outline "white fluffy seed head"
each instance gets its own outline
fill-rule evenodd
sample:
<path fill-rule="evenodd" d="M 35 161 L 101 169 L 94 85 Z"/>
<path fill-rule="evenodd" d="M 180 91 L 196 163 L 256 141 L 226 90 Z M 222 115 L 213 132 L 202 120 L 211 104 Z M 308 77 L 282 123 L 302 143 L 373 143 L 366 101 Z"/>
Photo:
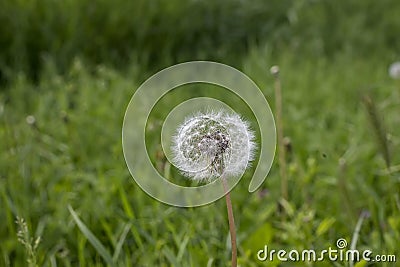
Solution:
<path fill-rule="evenodd" d="M 400 79 L 400 62 L 394 62 L 394 63 L 390 65 L 389 70 L 389 74 L 391 78 L 396 79 Z"/>
<path fill-rule="evenodd" d="M 255 147 L 254 134 L 249 128 L 249 124 L 245 121 L 241 119 L 239 115 L 230 113 L 223 111 L 215 112 L 199 113 L 194 116 L 187 118 L 178 128 L 172 142 L 173 160 L 174 165 L 188 178 L 199 181 L 209 181 L 219 177 L 223 174 L 227 178 L 242 174 L 249 165 L 249 162 L 253 160 Z"/>

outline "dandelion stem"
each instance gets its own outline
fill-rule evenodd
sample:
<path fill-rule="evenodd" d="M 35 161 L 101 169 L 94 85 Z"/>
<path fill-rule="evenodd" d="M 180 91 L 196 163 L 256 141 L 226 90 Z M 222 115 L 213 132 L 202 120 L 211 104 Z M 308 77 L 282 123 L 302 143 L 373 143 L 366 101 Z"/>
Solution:
<path fill-rule="evenodd" d="M 234 219 L 232 205 L 230 196 L 230 192 L 228 190 L 228 186 L 226 178 L 223 175 L 221 178 L 223 184 L 224 190 L 226 193 L 225 197 L 226 201 L 228 217 L 230 233 L 231 240 L 232 258 L 231 263 L 232 261 L 232 267 L 236 267 L 237 265 L 237 250 L 236 237 L 236 233 Z"/>
<path fill-rule="evenodd" d="M 279 75 L 279 67 L 274 65 L 271 69 L 271 73 L 275 79 L 275 99 L 276 121 L 277 130 L 278 144 L 279 168 L 281 179 L 281 191 L 282 197 L 286 200 L 288 200 L 288 185 L 286 169 L 285 147 L 284 140 L 283 126 L 282 111 L 282 96 L 281 81 Z"/>

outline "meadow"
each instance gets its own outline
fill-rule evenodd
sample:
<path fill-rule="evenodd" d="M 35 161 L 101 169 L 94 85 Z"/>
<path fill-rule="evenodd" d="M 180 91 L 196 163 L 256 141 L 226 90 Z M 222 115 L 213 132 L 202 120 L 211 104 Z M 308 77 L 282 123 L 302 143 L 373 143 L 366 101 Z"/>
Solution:
<path fill-rule="evenodd" d="M 271 65 L 279 65 L 283 96 L 283 118 L 289 191 L 287 200 L 282 198 L 277 156 L 268 177 L 259 190 L 251 194 L 247 190 L 253 169 L 249 169 L 231 193 L 236 223 L 240 266 L 353 266 L 347 262 L 259 262 L 256 253 L 266 245 L 275 249 L 326 249 L 334 246 L 339 238 L 356 241 L 356 249 L 370 249 L 374 255 L 397 255 L 397 263 L 377 263 L 357 262 L 354 266 L 397 266 L 400 259 L 400 157 L 398 151 L 400 143 L 400 81 L 388 76 L 388 66 L 400 58 L 400 21 L 396 13 L 397 1 L 386 0 L 379 3 L 372 1 L 271 1 L 269 6 L 260 1 L 245 5 L 239 1 L 188 1 L 185 5 L 175 1 L 139 1 L 131 3 L 100 1 L 93 5 L 88 1 L 6 1 L 0 3 L 0 83 L 0 266 L 230 266 L 230 246 L 225 203 L 223 199 L 212 204 L 196 208 L 177 208 L 160 203 L 143 192 L 130 175 L 123 157 L 121 135 L 124 112 L 133 94 L 143 81 L 159 70 L 172 64 L 189 60 L 213 60 L 232 65 L 246 74 L 258 85 L 274 111 L 274 78 L 270 72 Z M 159 156 L 160 126 L 171 106 L 191 96 L 173 92 L 153 113 L 149 122 L 146 142 L 154 165 L 165 175 L 175 176 L 179 173 Z M 223 92 L 212 93 L 206 88 L 195 96 L 212 96 L 229 103 L 230 95 Z M 198 11 L 194 17 L 189 12 L 194 8 Z"/>

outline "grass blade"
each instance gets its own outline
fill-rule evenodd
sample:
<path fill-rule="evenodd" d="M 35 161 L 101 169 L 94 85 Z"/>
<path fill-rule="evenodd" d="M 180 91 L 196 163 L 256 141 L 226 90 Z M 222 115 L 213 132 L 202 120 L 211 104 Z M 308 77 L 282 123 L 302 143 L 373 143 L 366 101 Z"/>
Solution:
<path fill-rule="evenodd" d="M 69 212 L 70 212 L 76 224 L 83 234 L 93 246 L 103 259 L 111 266 L 115 266 L 115 265 L 112 258 L 110 254 L 103 245 L 89 229 L 79 218 L 75 211 L 74 211 L 70 205 L 68 205 Z"/>
<path fill-rule="evenodd" d="M 131 222 L 130 224 L 129 222 L 124 228 L 122 233 L 119 239 L 115 249 L 113 257 L 113 261 L 116 262 L 118 258 L 122 248 L 124 242 L 128 233 L 132 226 Z"/>
<path fill-rule="evenodd" d="M 164 247 L 162 250 L 162 251 L 164 255 L 173 267 L 174 266 L 181 266 L 177 260 L 176 256 L 174 254 L 171 249 L 167 248 L 169 247 Z"/>

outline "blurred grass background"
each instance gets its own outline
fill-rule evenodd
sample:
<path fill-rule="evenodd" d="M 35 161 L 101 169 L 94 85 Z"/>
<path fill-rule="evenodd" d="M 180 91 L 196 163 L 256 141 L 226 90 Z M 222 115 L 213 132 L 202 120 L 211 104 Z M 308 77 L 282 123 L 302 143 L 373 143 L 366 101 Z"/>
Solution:
<path fill-rule="evenodd" d="M 158 203 L 143 192 L 130 177 L 122 155 L 121 130 L 124 111 L 135 89 L 153 73 L 173 64 L 189 60 L 214 60 L 231 65 L 243 71 L 256 82 L 274 109 L 273 79 L 268 70 L 274 63 L 280 66 L 283 90 L 284 130 L 290 141 L 288 151 L 289 201 L 281 201 L 279 170 L 276 162 L 261 190 L 253 194 L 247 192 L 250 171 L 232 193 L 238 236 L 240 266 L 304 266 L 305 263 L 258 262 L 255 255 L 265 244 L 274 249 L 324 249 L 334 246 L 337 238 L 346 238 L 349 243 L 362 210 L 369 213 L 361 228 L 357 248 L 370 249 L 376 254 L 396 254 L 399 261 L 400 233 L 399 117 L 400 101 L 400 82 L 390 78 L 386 72 L 390 63 L 400 59 L 400 2 L 395 0 L 333 1 L 326 0 L 272 1 L 160 1 L 108 1 L 2 0 L 0 6 L 0 266 L 26 266 L 29 258 L 41 266 L 229 266 L 229 236 L 224 201 L 193 209 L 174 208 Z M 176 175 L 160 153 L 158 130 L 167 109 L 161 105 L 154 113 L 148 129 L 150 155 L 158 169 L 168 175 Z M 25 229 L 15 223 L 18 216 L 26 220 L 25 236 L 28 243 L 40 236 L 42 240 L 31 255 L 17 237 L 17 231 Z M 174 103 L 188 97 L 174 92 L 164 103 Z M 390 153 L 391 167 L 387 168 L 383 152 L 386 145 Z M 378 130 L 370 116 L 375 113 L 383 128 Z M 318 262 L 308 266 L 335 266 L 332 262 Z M 362 99 L 370 99 L 375 109 L 363 104 Z M 376 136 L 380 130 L 386 140 L 383 144 Z M 357 266 L 375 266 L 361 261 Z M 380 266 L 397 266 L 394 262 Z M 336 266 L 348 266 L 339 261 Z"/>

